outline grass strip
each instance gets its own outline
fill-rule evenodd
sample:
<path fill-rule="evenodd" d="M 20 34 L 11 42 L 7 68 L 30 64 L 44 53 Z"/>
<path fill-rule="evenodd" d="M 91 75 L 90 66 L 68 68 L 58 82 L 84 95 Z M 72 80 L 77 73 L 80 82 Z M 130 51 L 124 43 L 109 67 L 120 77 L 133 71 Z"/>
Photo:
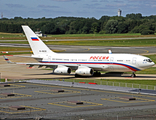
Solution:
<path fill-rule="evenodd" d="M 85 45 L 90 46 L 114 46 L 123 47 L 121 46 L 125 47 L 127 46 L 128 47 L 134 47 L 138 46 L 139 47 L 144 46 L 148 47 L 146 46 L 156 46 L 156 39 L 145 39 L 137 40 L 139 39 L 136 39 L 132 40 L 89 40 L 91 41 L 86 40 L 82 40 L 68 41 L 46 41 L 45 44 L 60 45 L 70 45 L 74 46 L 72 45 L 87 46 Z"/>
<path fill-rule="evenodd" d="M 0 55 L 15 55 L 28 54 L 32 54 L 29 52 L 14 52 L 12 53 L 0 53 Z"/>
<path fill-rule="evenodd" d="M 44 38 L 46 37 L 42 37 L 42 39 L 86 39 L 101 38 L 109 38 L 111 37 L 116 38 L 131 37 L 145 37 L 143 36 L 139 33 L 135 33 L 131 34 L 127 33 L 128 34 L 69 34 L 53 35 L 48 35 L 48 37 Z M 3 39 L 8 40 L 14 40 L 25 39 L 25 37 L 23 33 L 6 33 L 0 32 L 0 40 L 5 40 Z M 148 35 L 149 37 L 153 37 L 155 35 Z"/>
<path fill-rule="evenodd" d="M 1 46 L 0 49 L 0 51 L 24 51 L 28 50 L 31 51 L 31 49 L 29 48 L 16 47 L 5 47 Z"/>
<path fill-rule="evenodd" d="M 53 35 L 48 35 L 50 34 L 46 35 L 49 37 L 41 37 L 41 39 L 45 40 L 49 39 L 47 40 L 53 39 L 51 40 L 60 39 L 89 39 L 100 38 L 98 39 L 103 38 L 128 38 L 133 37 L 131 38 L 140 37 L 155 37 L 155 35 L 142 35 L 139 33 L 127 33 L 125 34 L 69 34 Z M 6 33 L 0 32 L 0 40 L 15 40 L 26 39 L 24 34 L 22 33 Z"/>

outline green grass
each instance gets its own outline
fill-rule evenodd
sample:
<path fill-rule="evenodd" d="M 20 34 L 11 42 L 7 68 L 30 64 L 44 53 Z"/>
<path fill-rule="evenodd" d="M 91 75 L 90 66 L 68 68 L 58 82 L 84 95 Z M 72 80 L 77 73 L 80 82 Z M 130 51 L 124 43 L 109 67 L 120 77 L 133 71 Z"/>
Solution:
<path fill-rule="evenodd" d="M 14 55 L 27 54 L 33 54 L 30 52 L 14 52 L 12 53 L 0 53 L 0 55 Z"/>
<path fill-rule="evenodd" d="M 141 34 L 139 33 L 128 33 L 124 34 L 68 34 L 54 35 L 48 35 L 48 37 L 95 37 L 108 36 L 139 36 L 137 35 L 141 36 Z"/>
<path fill-rule="evenodd" d="M 1 79 L 0 82 L 5 82 L 5 79 Z M 9 79 L 7 79 L 7 81 L 12 81 Z"/>
<path fill-rule="evenodd" d="M 18 51 L 31 50 L 30 48 L 26 48 L 18 47 L 0 47 L 0 51 Z"/>
<path fill-rule="evenodd" d="M 1 79 L 0 82 L 5 82 L 5 79 Z"/>
<path fill-rule="evenodd" d="M 22 33 L 6 33 L 0 32 L 0 39 L 2 39 L 2 40 L 6 38 L 6 39 L 9 38 L 14 38 L 12 39 L 17 38 L 19 38 L 17 37 L 22 38 L 24 37 Z"/>
<path fill-rule="evenodd" d="M 21 44 L 28 44 L 28 41 L 18 41 L 14 40 L 10 41 L 4 40 L 0 42 L 1 43 L 8 43 Z"/>
<path fill-rule="evenodd" d="M 137 71 L 136 74 L 156 74 L 156 67 L 152 67 L 141 71 Z"/>
<path fill-rule="evenodd" d="M 153 35 L 142 35 L 139 33 L 128 33 L 124 34 L 68 34 L 52 35 L 48 34 L 46 38 L 42 37 L 42 39 L 84 39 L 99 38 L 120 38 L 127 37 L 125 38 L 132 37 L 142 37 L 155 36 Z M 25 39 L 25 37 L 23 33 L 4 33 L 0 32 L 0 40 L 14 40 L 21 39 Z"/>
<path fill-rule="evenodd" d="M 89 40 L 84 40 L 68 41 L 49 41 L 45 42 L 46 44 L 59 45 L 76 45 L 85 46 L 83 45 L 92 46 L 120 46 L 118 47 L 126 46 L 130 47 L 131 46 L 139 46 L 137 47 L 141 46 L 139 47 L 144 46 L 156 46 L 156 40 L 154 39 L 146 39 L 148 40 L 144 39 L 140 40 L 136 39 L 137 40 L 93 40 L 87 41 Z"/>
<path fill-rule="evenodd" d="M 31 49 L 30 48 L 26 48 L 14 47 L 0 47 L 0 55 L 11 55 L 24 54 L 29 54 L 32 52 L 24 52 L 27 51 L 31 51 Z M 6 52 L 6 51 L 10 53 L 2 53 L 3 51 Z"/>

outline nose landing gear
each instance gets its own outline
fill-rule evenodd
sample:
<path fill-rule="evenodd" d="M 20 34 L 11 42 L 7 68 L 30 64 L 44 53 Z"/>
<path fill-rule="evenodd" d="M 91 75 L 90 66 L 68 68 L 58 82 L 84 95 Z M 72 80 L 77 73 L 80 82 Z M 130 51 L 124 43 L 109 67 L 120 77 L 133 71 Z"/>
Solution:
<path fill-rule="evenodd" d="M 136 77 L 135 71 L 134 73 L 133 71 L 131 76 L 132 78 Z"/>

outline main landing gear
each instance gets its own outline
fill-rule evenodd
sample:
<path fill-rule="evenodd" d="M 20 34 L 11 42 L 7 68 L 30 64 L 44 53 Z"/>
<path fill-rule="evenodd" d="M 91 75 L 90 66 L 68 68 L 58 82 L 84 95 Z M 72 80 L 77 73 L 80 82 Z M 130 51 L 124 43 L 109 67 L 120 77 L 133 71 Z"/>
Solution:
<path fill-rule="evenodd" d="M 135 71 L 134 73 L 133 71 L 131 76 L 132 78 L 136 77 Z"/>
<path fill-rule="evenodd" d="M 97 77 L 101 76 L 101 73 L 97 71 L 95 72 L 94 72 L 93 76 Z"/>
<path fill-rule="evenodd" d="M 101 75 L 101 73 L 97 71 L 95 72 L 93 73 L 95 74 L 86 76 L 75 74 L 75 77 L 92 77 L 90 76 L 96 77 L 100 77 Z"/>

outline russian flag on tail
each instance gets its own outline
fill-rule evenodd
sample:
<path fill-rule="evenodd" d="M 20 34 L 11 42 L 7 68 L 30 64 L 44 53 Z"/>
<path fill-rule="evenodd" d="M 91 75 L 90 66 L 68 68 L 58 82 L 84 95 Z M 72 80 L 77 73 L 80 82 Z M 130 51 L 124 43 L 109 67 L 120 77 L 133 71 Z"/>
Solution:
<path fill-rule="evenodd" d="M 32 41 L 38 41 L 40 40 L 36 37 L 31 37 Z"/>

